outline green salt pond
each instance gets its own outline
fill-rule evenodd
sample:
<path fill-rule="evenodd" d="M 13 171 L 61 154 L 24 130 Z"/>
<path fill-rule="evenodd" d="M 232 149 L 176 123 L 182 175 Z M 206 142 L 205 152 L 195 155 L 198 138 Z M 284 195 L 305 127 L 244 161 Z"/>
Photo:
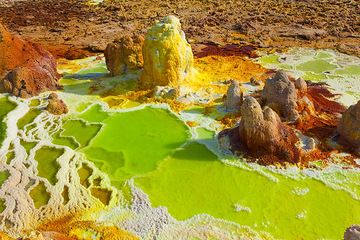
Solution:
<path fill-rule="evenodd" d="M 23 129 L 25 125 L 26 125 L 34 121 L 34 120 L 41 112 L 41 110 L 36 108 L 32 108 L 18 121 L 17 125 L 19 129 Z"/>
<path fill-rule="evenodd" d="M 100 130 L 102 125 L 98 124 L 89 124 L 81 120 L 69 120 L 65 122 L 63 126 L 64 130 L 65 131 L 61 132 L 60 136 L 65 137 L 74 137 L 81 147 L 83 147 L 87 146 Z"/>
<path fill-rule="evenodd" d="M 58 158 L 63 154 L 63 150 L 61 149 L 47 147 L 43 147 L 36 151 L 35 158 L 38 163 L 37 167 L 38 171 L 38 176 L 46 178 L 52 185 L 55 185 L 57 181 L 56 175 L 58 171 L 60 166 L 57 162 L 57 158 Z"/>
<path fill-rule="evenodd" d="M 218 218 L 236 222 L 242 225 L 247 225 L 255 229 L 268 232 L 277 238 L 294 239 L 314 239 L 318 238 L 333 239 L 340 239 L 345 228 L 350 225 L 360 221 L 360 203 L 345 192 L 332 190 L 320 182 L 309 179 L 297 181 L 280 175 L 276 176 L 280 181 L 276 183 L 257 173 L 226 165 L 220 162 L 215 155 L 202 145 L 197 143 L 191 143 L 182 149 L 177 151 L 161 163 L 158 169 L 142 177 L 136 178 L 136 182 L 149 196 L 153 206 L 166 206 L 171 214 L 180 220 L 184 220 L 197 214 L 206 213 Z M 300 193 L 296 194 L 298 188 Z"/>
<path fill-rule="evenodd" d="M 48 202 L 50 198 L 50 194 L 47 192 L 45 184 L 43 182 L 39 182 L 30 192 L 30 195 L 33 200 L 35 208 L 39 209 L 40 207 L 45 206 Z"/>
<path fill-rule="evenodd" d="M 82 152 L 88 160 L 109 177 L 111 184 L 119 189 L 130 204 L 132 197 L 127 185 L 122 184 L 127 180 L 134 179 L 136 186 L 141 188 L 149 197 L 153 206 L 165 206 L 172 216 L 180 220 L 186 220 L 198 214 L 208 214 L 216 218 L 222 219 L 248 226 L 257 231 L 265 231 L 279 239 L 341 239 L 343 232 L 349 225 L 360 222 L 360 203 L 347 192 L 333 189 L 319 181 L 306 177 L 301 180 L 294 180 L 285 175 L 272 173 L 278 181 L 274 181 L 249 167 L 243 168 L 226 165 L 202 144 L 214 146 L 215 133 L 203 127 L 207 124 L 201 124 L 191 130 L 176 116 L 166 109 L 151 107 L 121 111 L 107 110 L 100 104 L 93 104 L 102 100 L 96 97 L 88 98 L 90 88 L 95 91 L 110 90 L 120 93 L 134 88 L 135 82 L 132 75 L 116 78 L 106 78 L 106 69 L 103 63 L 99 64 L 91 62 L 87 67 L 72 74 L 68 73 L 61 81 L 65 86 L 62 97 L 73 111 L 63 119 L 62 129 L 52 134 L 52 143 L 60 146 L 67 146 L 78 152 Z M 308 80 L 347 81 L 350 77 L 349 86 L 353 84 L 360 74 L 359 65 L 337 55 L 330 51 L 318 50 L 311 50 L 301 53 L 291 52 L 287 55 L 277 54 L 268 55 L 260 58 L 259 62 L 264 65 L 288 70 Z M 46 188 L 47 181 L 54 186 L 57 182 L 56 175 L 59 169 L 58 159 L 65 150 L 45 146 L 36 151 L 35 158 L 37 163 L 38 176 L 45 178 L 36 181 L 36 185 L 30 188 L 30 194 L 36 208 L 40 208 L 48 203 L 50 196 Z M 89 190 L 91 195 L 99 199 L 104 205 L 108 204 L 113 192 L 101 186 L 107 179 L 102 175 L 93 177 L 98 173 L 89 163 L 81 162 L 77 170 L 80 180 L 80 184 Z M 355 195 L 360 195 L 359 174 L 345 170 L 342 174 L 322 173 L 322 177 L 326 180 L 336 182 L 336 186 L 352 189 Z M 5 97 L 0 99 L 0 121 L 16 106 Z M 33 107 L 16 125 L 20 128 L 33 121 L 40 111 Z M 28 154 L 37 143 L 21 140 L 21 144 Z M 69 190 L 67 186 L 61 192 L 64 204 L 69 202 Z M 183 112 L 189 114 L 196 113 L 205 119 L 202 107 Z M 0 171 L 0 185 L 10 176 Z M 37 106 L 41 103 L 34 99 L 28 105 Z M 8 154 L 8 160 L 15 158 L 13 149 Z M 0 212 L 4 210 L 4 202 L 0 197 Z M 215 118 L 221 113 L 213 112 L 210 118 Z M 359 92 L 356 87 L 352 91 L 354 96 Z"/>
<path fill-rule="evenodd" d="M 6 124 L 3 122 L 6 115 L 16 107 L 16 104 L 9 101 L 10 100 L 6 97 L 0 97 L 0 145 L 1 145 L 6 136 Z"/>
<path fill-rule="evenodd" d="M 147 107 L 140 110 L 128 112 L 116 112 L 102 121 L 103 127 L 96 137 L 92 139 L 91 144 L 82 150 L 90 160 L 92 160 L 100 169 L 109 174 L 110 179 L 114 182 L 122 181 L 138 174 L 146 173 L 155 169 L 160 161 L 161 161 L 176 148 L 180 146 L 185 142 L 189 135 L 187 127 L 179 120 L 167 110 L 157 108 Z M 91 108 L 89 113 L 85 113 L 81 115 L 87 119 L 98 119 L 90 114 L 95 110 Z"/>

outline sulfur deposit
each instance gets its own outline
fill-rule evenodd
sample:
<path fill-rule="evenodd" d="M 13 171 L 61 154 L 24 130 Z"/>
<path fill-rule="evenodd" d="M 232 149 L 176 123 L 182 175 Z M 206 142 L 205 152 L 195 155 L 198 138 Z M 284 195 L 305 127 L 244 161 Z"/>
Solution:
<path fill-rule="evenodd" d="M 350 144 L 352 148 L 354 148 L 357 153 L 360 153 L 360 101 L 358 101 L 357 104 L 350 106 L 343 114 L 339 124 L 337 130 L 340 136 L 341 140 L 343 140 L 346 144 Z"/>
<path fill-rule="evenodd" d="M 148 30 L 143 47 L 144 69 L 140 81 L 142 88 L 152 88 L 156 86 L 163 86 L 178 87 L 182 82 L 190 77 L 192 73 L 193 63 L 193 56 L 191 46 L 187 41 L 184 33 L 181 29 L 181 25 L 179 19 L 174 16 L 167 16 Z"/>
<path fill-rule="evenodd" d="M 144 41 L 142 36 L 137 35 L 129 36 L 131 35 L 126 35 L 108 44 L 106 48 L 104 53 L 107 67 L 110 72 L 111 76 L 115 76 L 127 73 L 130 70 L 141 68 L 143 64 L 142 49 L 142 45 Z"/>
<path fill-rule="evenodd" d="M 275 75 L 275 76 L 267 80 L 261 96 L 262 101 L 268 106 L 278 113 L 281 117 L 288 121 L 295 121 L 299 118 L 299 114 L 296 109 L 297 107 L 297 94 L 295 84 L 291 81 L 289 79 L 285 72 L 279 70 Z M 303 83 L 302 83 L 300 79 L 298 84 L 301 88 Z"/>
<path fill-rule="evenodd" d="M 23 40 L 7 31 L 5 27 L 0 24 L 0 91 L 12 93 L 13 95 L 25 98 L 36 95 L 45 90 L 55 90 L 59 88 L 57 81 L 60 76 L 57 72 L 55 58 L 50 53 L 39 46 L 30 42 Z"/>

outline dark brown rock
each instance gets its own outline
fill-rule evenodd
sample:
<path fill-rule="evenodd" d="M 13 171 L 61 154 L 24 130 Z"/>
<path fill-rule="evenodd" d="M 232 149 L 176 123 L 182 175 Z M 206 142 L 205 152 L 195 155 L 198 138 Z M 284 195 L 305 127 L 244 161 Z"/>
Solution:
<path fill-rule="evenodd" d="M 277 113 L 268 107 L 262 108 L 255 98 L 251 97 L 246 97 L 241 108 L 241 120 L 239 126 L 239 133 L 240 141 L 249 153 L 251 155 L 255 157 L 262 157 L 266 156 L 269 157 L 270 161 L 295 163 L 299 161 L 299 151 L 295 145 L 298 139 L 293 131 L 288 127 L 282 123 Z"/>
<path fill-rule="evenodd" d="M 106 64 L 109 71 L 112 76 L 120 75 L 125 73 L 129 70 L 137 69 L 142 67 L 143 63 L 142 50 L 142 46 L 144 41 L 143 37 L 136 35 L 131 36 L 125 36 L 110 43 L 107 46 L 104 53 L 105 54 Z"/>

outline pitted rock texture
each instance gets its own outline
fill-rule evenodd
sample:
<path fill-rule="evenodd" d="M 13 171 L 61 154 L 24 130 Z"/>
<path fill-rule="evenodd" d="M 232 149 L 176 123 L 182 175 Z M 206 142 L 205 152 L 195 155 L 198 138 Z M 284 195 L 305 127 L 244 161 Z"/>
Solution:
<path fill-rule="evenodd" d="M 264 88 L 261 95 L 261 98 L 264 103 L 275 111 L 284 119 L 288 121 L 295 121 L 299 118 L 299 114 L 297 111 L 297 94 L 295 84 L 291 81 L 289 79 L 285 72 L 279 70 L 273 77 L 268 79 L 265 84 Z"/>
<path fill-rule="evenodd" d="M 243 101 L 243 93 L 240 88 L 240 86 L 238 82 L 234 80 L 231 80 L 230 85 L 227 91 L 226 98 L 224 102 L 224 103 L 226 110 L 232 111 L 236 110 L 234 111 L 240 110 L 241 105 Z"/>
<path fill-rule="evenodd" d="M 144 40 L 142 36 L 137 35 L 129 36 L 131 35 L 126 35 L 108 44 L 105 50 L 104 55 L 105 53 L 106 64 L 109 71 L 112 76 L 115 76 L 127 73 L 130 70 L 138 69 L 142 67 L 143 63 L 142 51 L 142 47 Z"/>
<path fill-rule="evenodd" d="M 167 16 L 161 21 L 156 23 L 153 27 L 148 30 L 143 47 L 144 69 L 140 79 L 141 87 L 150 89 L 156 86 L 168 86 L 176 88 L 186 79 L 190 78 L 193 70 L 193 56 L 190 44 L 187 41 L 184 33 L 181 29 L 181 25 L 179 19 L 174 16 Z"/>
<path fill-rule="evenodd" d="M 346 229 L 346 230 L 344 234 L 344 240 L 360 240 L 360 226 L 358 225 L 353 225 Z"/>
<path fill-rule="evenodd" d="M 357 104 L 350 106 L 343 114 L 338 126 L 337 130 L 340 136 L 341 140 L 343 140 L 345 144 L 350 144 L 354 151 L 360 154 L 360 101 L 358 101 Z"/>
<path fill-rule="evenodd" d="M 24 40 L 8 32 L 6 28 L 0 24 L 0 74 L 0 91 L 12 93 L 13 95 L 25 98 L 36 95 L 46 90 L 55 90 L 59 88 L 58 80 L 60 76 L 57 72 L 56 67 L 56 62 L 53 56 L 47 51 L 40 46 Z"/>
<path fill-rule="evenodd" d="M 262 108 L 256 99 L 252 97 L 246 97 L 241 107 L 241 120 L 239 126 L 239 134 L 241 142 L 249 153 L 251 155 L 255 157 L 261 157 L 266 156 L 277 160 L 274 162 L 288 162 L 295 163 L 299 161 L 300 155 L 298 150 L 295 145 L 298 139 L 292 130 L 282 123 L 277 113 L 268 107 Z"/>
<path fill-rule="evenodd" d="M 68 111 L 67 105 L 65 104 L 63 100 L 59 99 L 58 95 L 55 93 L 51 93 L 48 98 L 48 102 L 49 102 L 46 108 L 47 111 L 55 115 L 57 115 L 66 114 Z"/>

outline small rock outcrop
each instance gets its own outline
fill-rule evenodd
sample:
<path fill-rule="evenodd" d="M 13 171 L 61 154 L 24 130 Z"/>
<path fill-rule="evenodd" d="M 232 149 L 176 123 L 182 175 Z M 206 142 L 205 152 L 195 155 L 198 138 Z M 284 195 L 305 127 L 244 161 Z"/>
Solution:
<path fill-rule="evenodd" d="M 337 130 L 340 136 L 340 138 L 346 145 L 350 144 L 352 149 L 356 152 L 360 154 L 360 102 L 359 100 L 356 104 L 351 106 L 344 112 L 337 128 Z"/>
<path fill-rule="evenodd" d="M 292 130 L 282 123 L 277 113 L 267 106 L 263 110 L 257 100 L 252 97 L 246 97 L 241 107 L 241 120 L 239 126 L 239 134 L 241 142 L 251 155 L 255 157 L 260 157 L 267 156 L 271 158 L 278 159 L 274 162 L 287 162 L 296 163 L 299 159 L 299 151 L 295 145 L 298 139 Z"/>
<path fill-rule="evenodd" d="M 68 111 L 67 105 L 65 104 L 63 100 L 59 99 L 58 95 L 55 93 L 51 93 L 48 98 L 48 104 L 46 108 L 46 110 L 52 114 L 57 115 L 66 114 Z"/>
<path fill-rule="evenodd" d="M 262 84 L 262 82 L 257 78 L 253 76 L 253 77 L 250 78 L 250 83 L 254 86 L 261 86 Z"/>
<path fill-rule="evenodd" d="M 45 90 L 55 90 L 59 88 L 58 80 L 60 76 L 57 72 L 56 67 L 56 60 L 50 53 L 38 45 L 31 43 L 11 34 L 5 27 L 0 24 L 0 91 L 12 93 L 13 95 L 25 98 L 36 95 Z"/>
<path fill-rule="evenodd" d="M 346 231 L 344 233 L 344 240 L 360 240 L 360 226 L 358 225 L 353 225 L 346 229 Z"/>
<path fill-rule="evenodd" d="M 307 90 L 307 85 L 304 79 L 300 78 L 299 78 L 295 80 L 294 85 L 295 83 L 295 88 L 299 90 L 297 91 L 303 92 L 301 93 L 305 93 Z"/>
<path fill-rule="evenodd" d="M 191 76 L 193 69 L 193 56 L 191 46 L 187 41 L 184 33 L 181 29 L 181 25 L 179 19 L 174 16 L 168 16 L 149 29 L 146 35 L 143 47 L 144 69 L 140 79 L 141 88 L 150 89 L 156 86 L 169 86 L 175 88 L 177 88 L 183 81 Z"/>
<path fill-rule="evenodd" d="M 224 102 L 224 103 L 226 110 L 233 111 L 240 110 L 241 105 L 243 100 L 243 93 L 240 88 L 240 86 L 238 82 L 234 80 L 230 80 L 230 85 L 227 91 L 226 98 Z"/>
<path fill-rule="evenodd" d="M 111 43 L 108 44 L 106 48 L 104 53 L 107 67 L 110 72 L 111 76 L 115 76 L 127 73 L 129 69 L 130 70 L 141 68 L 143 64 L 142 47 L 144 40 L 142 36 L 136 35 L 131 36 L 127 35 L 120 38 Z"/>
<path fill-rule="evenodd" d="M 153 91 L 153 96 L 156 98 L 169 99 L 174 100 L 178 94 L 176 89 L 168 86 L 156 86 Z"/>
<path fill-rule="evenodd" d="M 263 90 L 261 96 L 262 101 L 268 106 L 278 113 L 282 118 L 288 121 L 295 121 L 299 118 L 299 114 L 296 109 L 297 107 L 297 94 L 296 90 L 295 85 L 292 81 L 291 82 L 284 71 L 278 71 L 274 77 L 268 79 L 266 82 Z"/>

